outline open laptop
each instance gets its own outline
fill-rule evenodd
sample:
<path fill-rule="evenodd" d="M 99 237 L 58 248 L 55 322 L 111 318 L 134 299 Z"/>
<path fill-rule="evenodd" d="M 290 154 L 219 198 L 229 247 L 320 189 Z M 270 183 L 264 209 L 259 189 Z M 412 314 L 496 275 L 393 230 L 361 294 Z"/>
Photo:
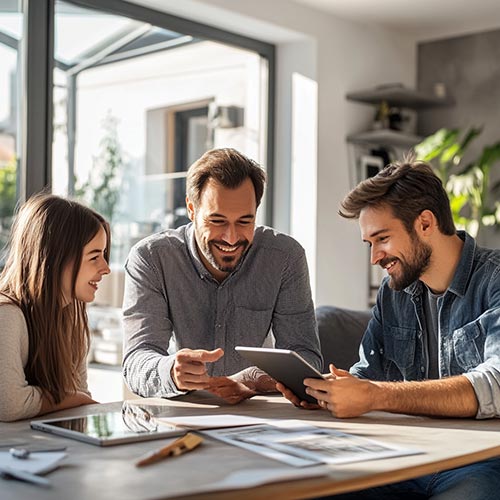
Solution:
<path fill-rule="evenodd" d="M 108 446 L 126 443 L 172 437 L 185 434 L 186 430 L 179 427 L 158 422 L 148 411 L 137 405 L 123 406 L 122 410 L 90 415 L 74 417 L 36 420 L 29 423 L 33 429 L 55 434 L 100 446 Z"/>

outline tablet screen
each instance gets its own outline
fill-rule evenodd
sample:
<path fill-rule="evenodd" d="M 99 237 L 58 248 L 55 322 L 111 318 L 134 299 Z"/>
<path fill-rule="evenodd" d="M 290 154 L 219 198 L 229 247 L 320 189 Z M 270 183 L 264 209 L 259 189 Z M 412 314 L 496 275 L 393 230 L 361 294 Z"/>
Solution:
<path fill-rule="evenodd" d="M 69 437 L 86 442 L 103 446 L 138 441 L 155 439 L 183 434 L 185 431 L 173 425 L 159 424 L 150 413 L 139 406 L 129 405 L 120 411 L 116 411 L 84 416 L 36 421 L 31 422 L 31 428 Z"/>

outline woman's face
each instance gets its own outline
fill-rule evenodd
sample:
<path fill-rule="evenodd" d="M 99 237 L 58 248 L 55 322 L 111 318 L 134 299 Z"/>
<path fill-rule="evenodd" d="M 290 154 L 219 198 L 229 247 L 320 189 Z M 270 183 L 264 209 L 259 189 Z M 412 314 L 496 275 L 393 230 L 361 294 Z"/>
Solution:
<path fill-rule="evenodd" d="M 83 248 L 82 259 L 75 283 L 75 299 L 88 303 L 93 301 L 98 288 L 98 284 L 101 280 L 103 275 L 110 273 L 110 269 L 104 257 L 107 244 L 107 238 L 105 230 L 101 227 L 92 240 Z M 64 271 L 62 281 L 62 289 L 64 298 L 66 303 L 72 302 L 72 279 L 73 265 L 69 264 Z"/>

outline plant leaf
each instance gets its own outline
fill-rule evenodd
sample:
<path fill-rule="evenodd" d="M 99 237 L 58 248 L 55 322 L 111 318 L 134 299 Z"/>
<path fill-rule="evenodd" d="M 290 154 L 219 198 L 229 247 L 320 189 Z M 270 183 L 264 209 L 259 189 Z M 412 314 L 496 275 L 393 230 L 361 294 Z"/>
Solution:
<path fill-rule="evenodd" d="M 424 139 L 421 143 L 417 144 L 414 148 L 418 159 L 424 161 L 429 162 L 435 158 L 439 157 L 445 149 L 449 148 L 456 140 L 459 134 L 458 129 L 447 129 L 443 128 Z"/>

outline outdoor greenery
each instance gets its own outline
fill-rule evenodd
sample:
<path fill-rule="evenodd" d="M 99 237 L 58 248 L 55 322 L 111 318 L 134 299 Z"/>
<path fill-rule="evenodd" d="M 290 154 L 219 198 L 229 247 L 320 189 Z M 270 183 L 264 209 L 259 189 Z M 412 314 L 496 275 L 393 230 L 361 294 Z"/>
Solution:
<path fill-rule="evenodd" d="M 98 155 L 93 157 L 93 164 L 87 181 L 80 187 L 75 190 L 75 195 L 83 199 L 93 208 L 107 219 L 111 223 L 116 214 L 116 210 L 119 199 L 119 174 L 123 164 L 123 159 L 121 147 L 118 140 L 117 127 L 118 120 L 108 112 L 102 123 L 104 134 L 101 140 Z"/>
<path fill-rule="evenodd" d="M 441 129 L 425 139 L 415 147 L 417 158 L 431 163 L 435 169 L 436 173 L 441 179 L 448 193 L 455 223 L 460 228 L 469 232 L 472 236 L 476 237 L 484 226 L 500 226 L 500 203 L 498 196 L 500 189 L 500 182 L 492 185 L 490 175 L 493 169 L 500 162 L 500 141 L 484 147 L 478 157 L 470 161 L 465 162 L 464 157 L 470 145 L 482 132 L 481 128 L 472 127 L 465 132 L 459 129 Z"/>
<path fill-rule="evenodd" d="M 17 202 L 16 189 L 16 160 L 14 157 L 9 163 L 2 167 L 0 167 L 0 221 L 12 216 Z"/>

